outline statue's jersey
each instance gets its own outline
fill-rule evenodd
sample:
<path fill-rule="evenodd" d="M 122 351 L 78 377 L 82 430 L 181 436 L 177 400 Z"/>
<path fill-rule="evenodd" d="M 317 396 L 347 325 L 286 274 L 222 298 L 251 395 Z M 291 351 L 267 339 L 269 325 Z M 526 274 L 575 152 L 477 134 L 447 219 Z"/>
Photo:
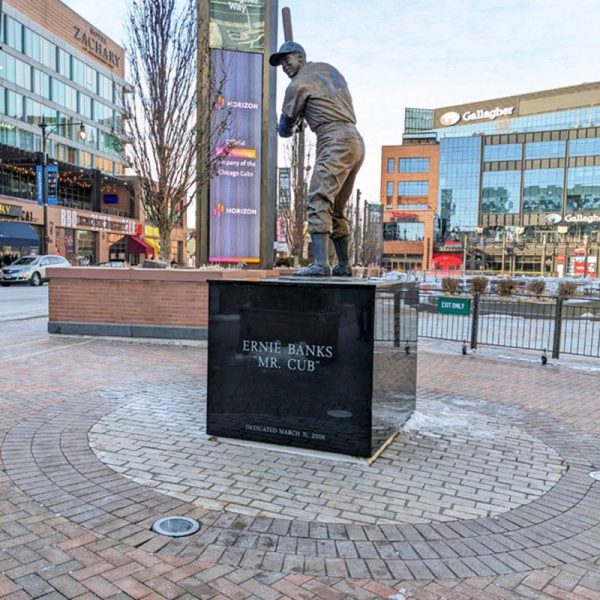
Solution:
<path fill-rule="evenodd" d="M 357 124 L 351 97 L 346 81 L 339 71 L 329 64 L 308 62 L 304 66 L 291 81 L 286 90 L 283 105 L 283 113 L 294 120 L 304 118 L 313 132 L 319 133 L 319 129 L 328 124 L 334 123 Z"/>

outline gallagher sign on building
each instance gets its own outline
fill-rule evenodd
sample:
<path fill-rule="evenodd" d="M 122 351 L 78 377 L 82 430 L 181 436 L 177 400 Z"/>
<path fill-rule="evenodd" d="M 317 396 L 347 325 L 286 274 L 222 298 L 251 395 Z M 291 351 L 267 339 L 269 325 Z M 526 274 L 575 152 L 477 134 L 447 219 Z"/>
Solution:
<path fill-rule="evenodd" d="M 454 111 L 448 111 L 442 114 L 439 118 L 440 124 L 444 126 L 451 126 L 457 124 L 462 121 L 468 123 L 474 121 L 483 121 L 488 120 L 492 121 L 498 118 L 503 117 L 512 116 L 515 110 L 514 106 L 503 107 L 497 106 L 495 108 L 487 109 L 480 108 L 472 110 L 467 110 L 461 113 Z"/>

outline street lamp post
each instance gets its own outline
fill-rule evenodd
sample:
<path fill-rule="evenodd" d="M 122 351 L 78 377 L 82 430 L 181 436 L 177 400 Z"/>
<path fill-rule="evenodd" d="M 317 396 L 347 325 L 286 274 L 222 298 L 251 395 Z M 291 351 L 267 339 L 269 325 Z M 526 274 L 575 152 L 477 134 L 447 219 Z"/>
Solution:
<path fill-rule="evenodd" d="M 48 200 L 48 166 L 47 143 L 50 133 L 57 133 L 62 127 L 71 127 L 72 123 L 59 123 L 52 125 L 47 124 L 44 117 L 39 124 L 42 134 L 42 167 L 41 171 L 42 181 L 41 190 L 43 210 L 43 234 L 41 248 L 41 254 L 47 254 L 49 246 Z M 85 141 L 87 135 L 85 128 L 84 123 L 80 121 L 78 135 L 81 141 Z M 54 127 L 53 131 L 48 130 L 49 127 Z"/>

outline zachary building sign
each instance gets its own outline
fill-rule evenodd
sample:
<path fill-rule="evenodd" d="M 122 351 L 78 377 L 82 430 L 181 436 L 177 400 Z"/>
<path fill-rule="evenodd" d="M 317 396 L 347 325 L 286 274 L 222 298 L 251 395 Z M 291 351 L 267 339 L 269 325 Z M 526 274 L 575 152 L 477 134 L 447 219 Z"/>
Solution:
<path fill-rule="evenodd" d="M 109 42 L 105 36 L 90 26 L 85 28 L 77 25 L 73 26 L 75 40 L 89 53 L 112 68 L 121 68 L 122 59 L 122 55 L 117 52 L 116 48 L 110 49 Z"/>

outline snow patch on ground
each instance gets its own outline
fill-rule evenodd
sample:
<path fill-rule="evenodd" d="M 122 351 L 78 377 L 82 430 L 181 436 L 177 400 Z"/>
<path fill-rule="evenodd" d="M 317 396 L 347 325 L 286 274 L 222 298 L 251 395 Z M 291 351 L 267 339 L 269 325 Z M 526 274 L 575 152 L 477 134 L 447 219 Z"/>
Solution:
<path fill-rule="evenodd" d="M 456 409 L 456 406 L 451 406 L 438 402 L 428 403 L 427 412 L 416 411 L 404 425 L 402 429 L 407 432 L 415 432 L 425 436 L 438 436 L 442 434 L 446 435 L 451 433 L 478 439 L 492 439 L 500 434 L 497 423 L 490 422 L 487 418 L 471 413 L 467 413 Z M 473 406 L 477 401 L 471 401 Z M 466 403 L 470 401 L 462 400 Z"/>

